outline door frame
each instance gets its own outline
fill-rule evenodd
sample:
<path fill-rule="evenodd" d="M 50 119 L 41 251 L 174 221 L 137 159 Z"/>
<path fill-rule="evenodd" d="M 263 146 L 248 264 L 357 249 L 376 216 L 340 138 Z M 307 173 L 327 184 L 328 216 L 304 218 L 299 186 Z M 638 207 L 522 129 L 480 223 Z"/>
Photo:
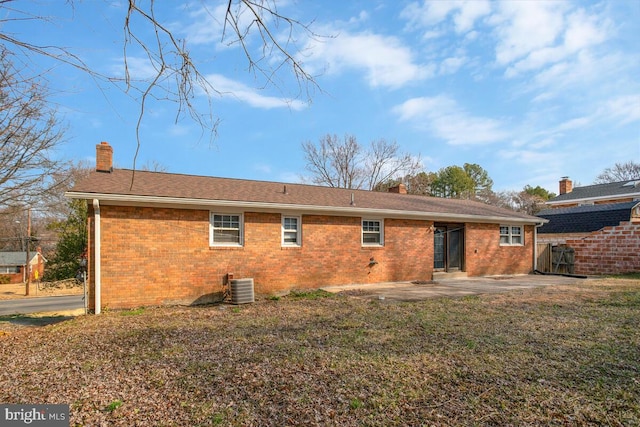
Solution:
<path fill-rule="evenodd" d="M 433 270 L 440 272 L 462 272 L 466 270 L 465 265 L 465 228 L 464 224 L 456 223 L 434 223 L 434 239 L 432 244 L 434 249 Z M 444 232 L 443 244 L 444 260 L 444 268 L 436 268 L 435 264 L 436 260 L 435 246 L 436 230 L 443 230 Z M 458 255 L 460 262 L 460 266 L 452 266 L 451 263 L 452 259 L 449 242 L 451 233 L 459 233 Z"/>

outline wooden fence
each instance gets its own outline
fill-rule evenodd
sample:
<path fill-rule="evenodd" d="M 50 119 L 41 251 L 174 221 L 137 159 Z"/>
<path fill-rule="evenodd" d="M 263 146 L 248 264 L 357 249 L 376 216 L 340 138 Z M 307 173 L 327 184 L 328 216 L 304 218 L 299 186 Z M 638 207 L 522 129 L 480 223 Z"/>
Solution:
<path fill-rule="evenodd" d="M 548 273 L 574 274 L 575 250 L 572 248 L 564 245 L 552 246 L 552 244 L 542 243 L 537 244 L 537 270 Z"/>

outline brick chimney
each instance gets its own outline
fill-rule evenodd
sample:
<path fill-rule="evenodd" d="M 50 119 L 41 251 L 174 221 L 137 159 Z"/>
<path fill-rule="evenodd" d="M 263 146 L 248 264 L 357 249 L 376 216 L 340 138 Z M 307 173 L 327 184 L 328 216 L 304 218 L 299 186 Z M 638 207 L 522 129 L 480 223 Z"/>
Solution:
<path fill-rule="evenodd" d="M 407 194 L 407 190 L 405 185 L 401 183 L 397 185 L 388 189 L 388 192 L 392 193 Z"/>
<path fill-rule="evenodd" d="M 560 195 L 572 192 L 573 185 L 572 181 L 567 177 L 562 177 L 560 181 L 559 182 L 559 195 Z"/>
<path fill-rule="evenodd" d="M 96 171 L 109 173 L 113 171 L 113 148 L 106 142 L 102 142 L 96 146 Z"/>

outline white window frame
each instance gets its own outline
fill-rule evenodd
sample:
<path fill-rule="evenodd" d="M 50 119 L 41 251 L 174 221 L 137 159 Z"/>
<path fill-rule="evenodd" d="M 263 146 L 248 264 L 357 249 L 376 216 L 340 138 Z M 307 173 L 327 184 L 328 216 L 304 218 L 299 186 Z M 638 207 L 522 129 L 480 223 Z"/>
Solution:
<path fill-rule="evenodd" d="M 213 212 L 213 210 L 210 214 L 210 237 L 209 242 L 210 246 L 215 247 L 242 247 L 244 244 L 244 216 L 242 213 L 232 212 Z M 214 233 L 215 229 L 214 224 L 214 220 L 215 216 L 238 216 L 238 224 L 239 224 L 237 229 L 239 234 L 238 241 L 233 243 L 227 242 L 214 242 Z M 226 228 L 232 230 L 237 230 L 234 228 Z"/>
<path fill-rule="evenodd" d="M 375 218 L 362 218 L 361 223 L 361 246 L 384 246 L 384 220 Z M 365 222 L 379 222 L 379 232 L 365 231 Z M 365 234 L 379 234 L 379 243 L 371 243 L 365 242 L 365 237 L 364 239 Z"/>
<path fill-rule="evenodd" d="M 524 225 L 511 225 L 501 224 L 499 227 L 499 232 L 500 246 L 524 246 Z M 503 233 L 503 228 L 507 228 L 507 233 Z M 514 242 L 514 240 L 519 237 L 520 242 Z M 519 233 L 514 233 L 515 229 L 519 229 Z M 503 238 L 506 238 L 507 242 L 503 242 Z"/>
<path fill-rule="evenodd" d="M 284 247 L 301 247 L 301 238 L 302 220 L 301 216 L 293 215 L 287 215 L 283 214 L 281 221 L 281 245 Z M 296 219 L 296 242 L 285 242 L 285 235 L 287 232 L 291 232 L 294 230 L 285 229 L 285 223 L 287 219 Z"/>

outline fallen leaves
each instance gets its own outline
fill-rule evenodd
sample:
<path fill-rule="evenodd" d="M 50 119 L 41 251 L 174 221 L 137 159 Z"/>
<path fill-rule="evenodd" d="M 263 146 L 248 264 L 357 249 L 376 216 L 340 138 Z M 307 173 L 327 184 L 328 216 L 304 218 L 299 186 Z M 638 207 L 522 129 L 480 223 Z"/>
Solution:
<path fill-rule="evenodd" d="M 45 327 L 17 329 L 0 340 L 0 401 L 11 403 L 69 403 L 72 426 L 293 425 L 441 425 L 464 424 L 526 425 L 561 424 L 581 425 L 602 424 L 634 425 L 640 417 L 640 331 L 636 325 L 640 314 L 640 282 L 632 281 L 616 287 L 607 282 L 542 289 L 478 297 L 391 304 L 344 296 L 300 295 L 235 307 L 220 305 L 201 307 L 151 308 L 84 316 Z"/>

